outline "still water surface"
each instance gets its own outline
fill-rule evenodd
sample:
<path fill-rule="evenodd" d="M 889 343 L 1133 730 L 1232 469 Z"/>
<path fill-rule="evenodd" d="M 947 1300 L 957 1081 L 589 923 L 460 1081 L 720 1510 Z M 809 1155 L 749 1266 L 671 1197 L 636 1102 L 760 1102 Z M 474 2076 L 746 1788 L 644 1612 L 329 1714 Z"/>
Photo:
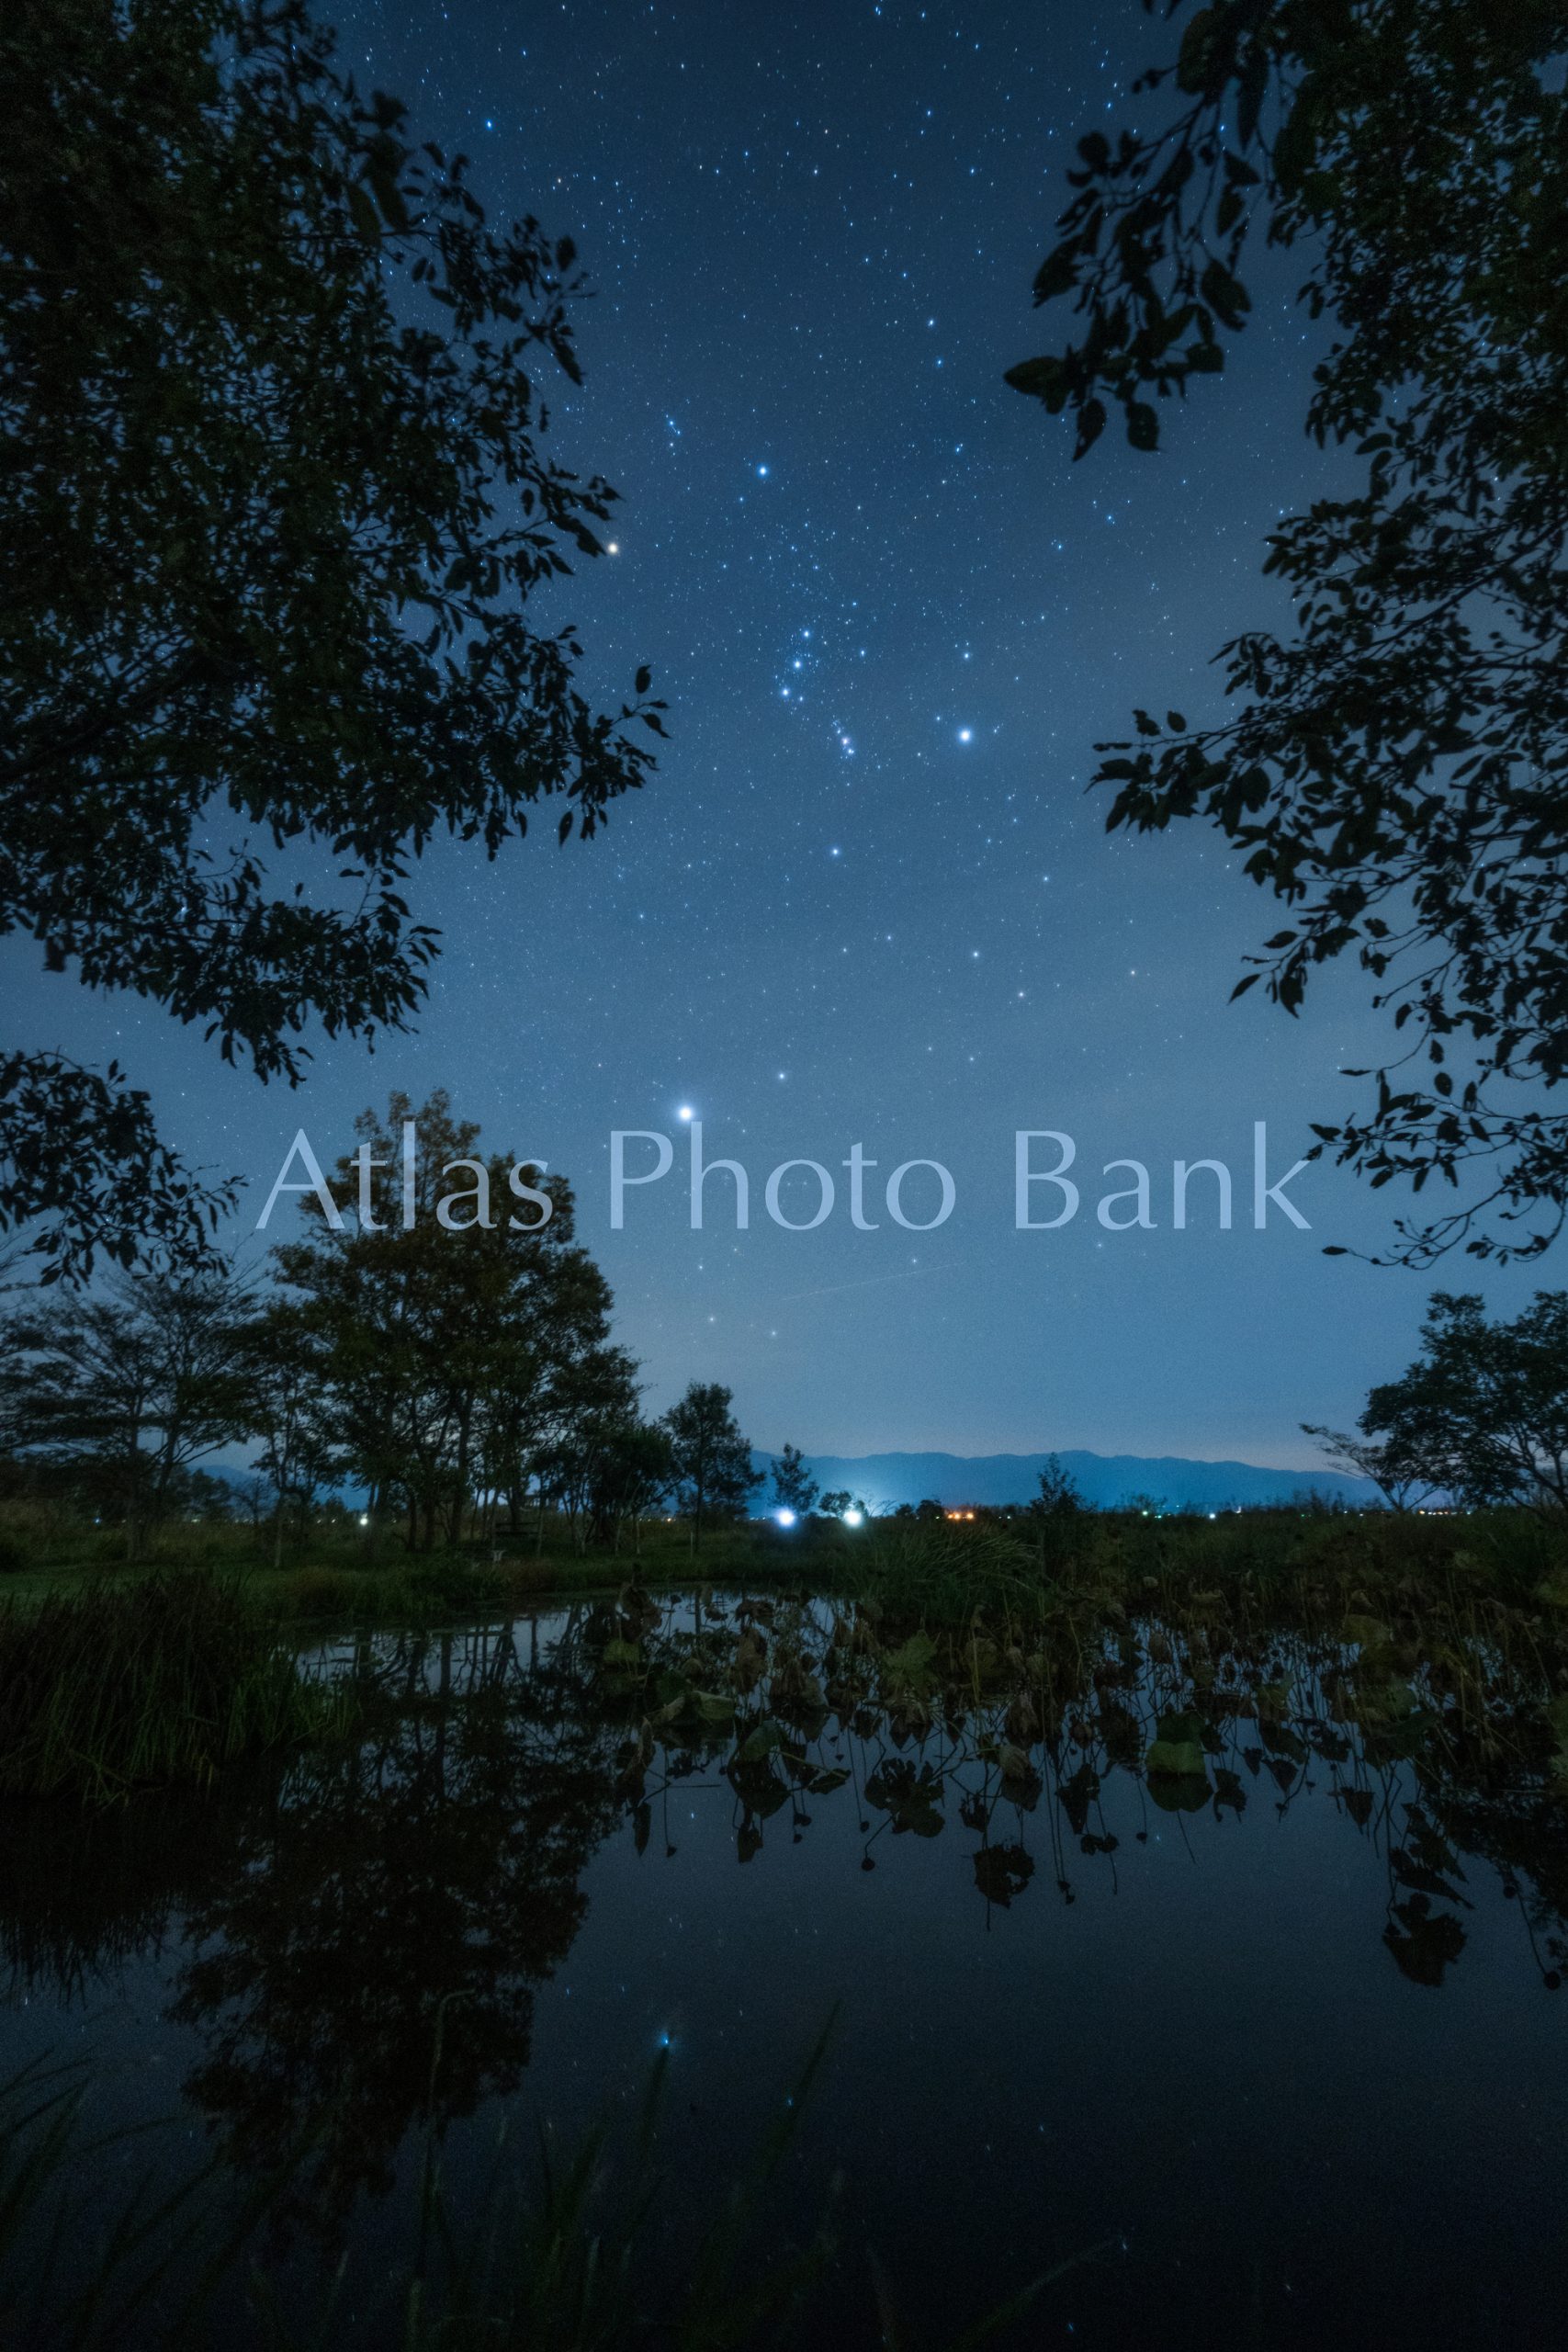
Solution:
<path fill-rule="evenodd" d="M 1183 2346 L 1568 2344 L 1568 2002 L 1557 1989 L 1568 1939 L 1568 1814 L 1548 1774 L 1456 1747 L 1421 1676 L 1347 1674 L 1345 1657 L 1284 1634 L 1235 1658 L 1140 1626 L 1103 1657 L 1048 1668 L 1033 1712 L 996 1655 L 971 1657 L 967 1690 L 912 1636 L 821 1604 L 752 1608 L 723 1596 L 617 1621 L 583 1607 L 437 1635 L 377 1635 L 320 1654 L 367 1692 L 366 1736 L 344 1755 L 256 1773 L 200 1802 L 143 1803 L 95 1821 L 23 1807 L 0 1815 L 1 2074 L 47 2051 L 93 2060 L 96 2125 L 174 2117 L 170 2130 L 99 2159 L 104 2200 L 150 2165 L 178 2168 L 220 2147 L 255 2174 L 308 2148 L 268 2246 L 290 2296 L 346 2245 L 362 2326 L 407 2228 L 426 2129 L 434 2123 L 457 2208 L 479 2203 L 504 2119 L 522 2154 L 542 2120 L 570 2147 L 594 2123 L 630 2117 L 665 2052 L 659 2263 L 673 2270 L 833 2023 L 766 2214 L 769 2247 L 797 2245 L 835 2199 L 840 2248 L 801 2341 L 874 2343 L 874 2262 L 912 2346 L 935 2346 L 1031 2278 L 1059 2269 L 1010 2343 Z M 1148 1745 L 1163 1729 L 1186 1773 L 1149 1772 Z"/>

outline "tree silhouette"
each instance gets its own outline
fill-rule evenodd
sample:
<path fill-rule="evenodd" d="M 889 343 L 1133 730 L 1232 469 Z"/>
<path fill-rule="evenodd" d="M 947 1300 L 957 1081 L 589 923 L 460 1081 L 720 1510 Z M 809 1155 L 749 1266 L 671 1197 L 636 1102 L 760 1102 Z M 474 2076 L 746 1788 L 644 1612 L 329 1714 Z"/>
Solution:
<path fill-rule="evenodd" d="M 777 1503 L 802 1515 L 809 1513 L 818 1498 L 819 1486 L 807 1468 L 804 1457 L 799 1449 L 787 1442 L 773 1462 L 773 1486 Z"/>
<path fill-rule="evenodd" d="M 762 1476 L 751 1465 L 750 1443 L 741 1433 L 732 1413 L 732 1392 L 722 1385 L 693 1382 L 662 1422 L 671 1442 L 673 1474 L 691 1521 L 690 1541 L 693 1555 L 698 1550 L 705 1514 L 711 1510 L 729 1513 L 740 1508 Z"/>
<path fill-rule="evenodd" d="M 1435 1293 L 1422 1331 L 1422 1354 L 1400 1379 L 1372 1388 L 1359 1426 L 1431 1488 L 1447 1490 L 1471 1506 L 1517 1503 L 1557 1516 L 1568 1509 L 1568 1292 L 1538 1292 L 1531 1305 L 1513 1321 L 1487 1322 L 1480 1295 Z"/>
<path fill-rule="evenodd" d="M 248 1433 L 263 1442 L 255 1465 L 270 1485 L 274 1499 L 274 1566 L 280 1564 L 288 1510 L 295 1508 L 303 1537 L 314 1500 L 341 1472 L 342 1459 L 333 1441 L 330 1396 L 326 1382 L 327 1345 L 319 1323 L 299 1301 L 273 1298 L 243 1334 L 242 1367 Z"/>
<path fill-rule="evenodd" d="M 225 1059 L 295 1084 L 308 1065 L 307 1025 L 354 1037 L 409 1024 L 439 942 L 404 899 L 407 873 L 439 832 L 499 855 L 542 797 L 562 800 L 558 834 L 589 836 L 652 763 L 635 726 L 663 731 L 645 671 L 619 708 L 595 710 L 573 683 L 582 650 L 570 627 L 540 636 L 525 616 L 529 594 L 595 554 L 615 492 L 546 458 L 538 368 L 579 380 L 569 309 L 583 286 L 570 239 L 488 220 L 462 159 L 418 143 L 395 97 L 360 95 L 301 0 L 197 0 L 190 7 L 119 8 L 104 0 L 16 0 L 0 28 L 9 128 L 0 183 L 0 588 L 7 617 L 0 674 L 0 930 L 30 933 L 50 968 L 151 999 L 216 1040 Z M 45 1219 L 39 1245 L 68 1274 L 89 1272 L 94 1253 L 195 1255 L 227 1193 L 197 1182 L 158 1142 L 146 1099 L 124 1077 L 18 1050 L 0 1059 L 0 1229 Z M 268 876 L 267 844 L 307 876 Z"/>
<path fill-rule="evenodd" d="M 446 1094 L 438 1091 L 416 1114 L 408 1097 L 393 1094 L 385 1124 L 368 1110 L 356 1123 L 362 1153 L 342 1159 L 330 1181 L 342 1220 L 334 1230 L 312 1204 L 316 1233 L 276 1251 L 284 1294 L 322 1341 L 327 1435 L 369 1489 L 372 1535 L 389 1509 L 405 1510 L 411 1548 L 431 1550 L 439 1535 L 455 1541 L 478 1488 L 507 1498 L 515 1526 L 525 1487 L 537 1459 L 576 1415 L 626 1405 L 633 1365 L 609 1340 L 610 1289 L 590 1255 L 573 1242 L 573 1199 L 564 1178 L 524 1170 L 552 1213 L 542 1224 L 534 1206 L 519 1212 L 506 1158 L 478 1154 L 479 1127 L 454 1118 Z M 412 1124 L 416 1140 L 412 1225 L 403 1223 L 401 1163 L 404 1124 Z M 478 1172 L 481 1170 L 491 1222 L 479 1222 Z"/>
<path fill-rule="evenodd" d="M 1314 1438 L 1332 1466 L 1350 1476 L 1374 1482 L 1392 1509 L 1403 1513 L 1437 1490 L 1419 1456 L 1410 1453 L 1401 1434 L 1383 1439 L 1337 1430 L 1324 1425 L 1302 1423 L 1303 1432 Z"/>
<path fill-rule="evenodd" d="M 1307 432 L 1361 460 L 1360 488 L 1283 521 L 1269 536 L 1265 570 L 1289 585 L 1294 636 L 1247 630 L 1219 654 L 1235 714 L 1213 728 L 1137 710 L 1134 740 L 1106 744 L 1096 781 L 1115 787 L 1108 824 L 1153 831 L 1201 815 L 1233 843 L 1249 877 L 1291 910 L 1235 992 L 1264 980 L 1274 1001 L 1294 1013 L 1318 965 L 1353 953 L 1400 1036 L 1367 1114 L 1316 1126 L 1324 1148 L 1378 1184 L 1481 1176 L 1481 1191 L 1433 1218 L 1398 1221 L 1395 1257 L 1420 1266 L 1460 1241 L 1475 1254 L 1531 1255 L 1546 1246 L 1568 1213 L 1568 1117 L 1541 1101 L 1568 1075 L 1568 678 L 1560 652 L 1568 620 L 1568 316 L 1562 300 L 1568 199 L 1562 8 L 1543 0 L 1489 9 L 1424 0 L 1351 11 L 1307 0 L 1216 0 L 1190 17 L 1178 59 L 1135 85 L 1172 90 L 1173 107 L 1157 130 L 1087 135 L 1056 243 L 1034 280 L 1037 301 L 1071 297 L 1084 337 L 1012 368 L 1008 381 L 1076 420 L 1081 457 L 1119 404 L 1134 449 L 1156 448 L 1161 402 L 1219 370 L 1251 307 L 1239 270 L 1248 239 L 1309 250 L 1305 306 L 1335 330 L 1305 407 Z"/>
<path fill-rule="evenodd" d="M 136 1559 L 146 1532 L 163 1520 L 188 1487 L 193 1466 L 253 1427 L 253 1373 L 247 1362 L 247 1313 L 243 1289 L 226 1268 L 194 1274 L 119 1276 L 107 1295 L 61 1302 L 13 1318 L 5 1334 L 12 1361 L 7 1376 L 13 1439 L 20 1454 L 95 1466 L 125 1523 L 127 1557 Z"/>

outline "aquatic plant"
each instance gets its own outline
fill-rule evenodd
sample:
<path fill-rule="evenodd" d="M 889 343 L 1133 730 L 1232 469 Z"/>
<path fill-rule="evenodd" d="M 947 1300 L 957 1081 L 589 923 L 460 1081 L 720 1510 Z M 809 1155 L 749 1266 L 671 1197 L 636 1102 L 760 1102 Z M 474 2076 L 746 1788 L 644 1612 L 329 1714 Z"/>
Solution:
<path fill-rule="evenodd" d="M 36 1808 L 20 1809 L 29 1843 L 0 1852 L 31 1939 L 10 1939 L 33 1999 L 51 1971 L 81 1974 L 127 1905 L 143 1936 L 151 1900 L 185 1943 L 174 2017 L 209 2052 L 182 2086 L 185 2119 L 201 2118 L 229 2180 L 271 2200 L 254 2274 L 230 2265 L 222 2327 L 184 2340 L 398 2346 L 686 2345 L 692 2352 L 771 2341 L 749 2292 L 779 2290 L 817 2222 L 839 2253 L 803 2284 L 790 2343 L 874 2344 L 857 2201 L 801 2207 L 802 2152 L 749 2209 L 759 2225 L 721 2287 L 692 2302 L 691 2243 L 732 2225 L 728 2171 L 705 2144 L 674 2195 L 652 2203 L 659 2170 L 630 2125 L 584 2142 L 494 2144 L 491 2185 L 466 2120 L 516 2091 L 536 1985 L 573 1943 L 588 1858 L 619 1824 L 651 1869 L 683 1850 L 699 1789 L 728 1821 L 735 1860 L 747 1872 L 791 1868 L 788 1848 L 822 1838 L 829 1869 L 902 1867 L 988 1917 L 1077 1900 L 1158 1867 L 1159 1847 L 1233 1838 L 1306 1807 L 1359 1852 L 1359 1883 L 1387 1883 L 1363 1914 L 1392 1970 L 1422 1989 L 1488 1962 L 1472 1926 L 1501 1889 L 1544 1991 L 1557 1992 L 1568 1957 L 1568 1717 L 1547 1629 L 1462 1604 L 1421 1621 L 1381 1588 L 1333 1615 L 1329 1587 L 1306 1624 L 1261 1617 L 1242 1581 L 1198 1588 L 1168 1617 L 1145 1603 L 1123 1568 L 1120 1586 L 1055 1586 L 1023 1616 L 992 1599 L 964 1620 L 921 1619 L 886 1593 L 829 1597 L 706 1588 L 655 1597 L 635 1583 L 536 1621 L 502 1616 L 454 1632 L 361 1634 L 332 1652 L 358 1695 L 363 1738 L 237 1778 L 221 1802 L 172 1795 L 160 1851 L 171 1868 L 231 1803 L 249 1826 L 160 1893 L 113 1866 L 159 1809 L 121 1806 L 74 1826 L 74 1902 Z M 218 2199 L 186 2254 L 204 2265 L 230 2231 Z M 360 2193 L 385 2202 L 368 2272 L 355 2214 Z M 104 2164 L 81 2253 L 89 2262 L 113 2201 Z M 892 2285 L 882 2282 L 882 2342 L 900 2342 Z M 273 2262 L 273 2231 L 292 2233 L 287 2265 Z M 822 2170 L 855 2155 L 836 2140 Z"/>
<path fill-rule="evenodd" d="M 1392 1894 L 1385 1940 L 1399 1967 L 1419 1982 L 1437 1982 L 1464 1944 L 1452 1840 L 1514 1851 L 1506 1880 L 1516 1890 L 1556 1843 L 1568 1797 L 1568 1709 L 1560 1645 L 1541 1621 L 1453 1589 L 1445 1603 L 1407 1581 L 1379 1617 L 1360 1587 L 1313 1582 L 1301 1597 L 1303 1623 L 1268 1614 L 1245 1577 L 1189 1593 L 1168 1611 L 1116 1561 L 1077 1567 L 1073 1586 L 1038 1580 L 1018 1609 L 1013 1570 L 998 1543 L 977 1547 L 972 1582 L 943 1555 L 971 1538 L 912 1531 L 897 1568 L 913 1559 L 919 1580 L 874 1576 L 863 1594 L 796 1600 L 715 1594 L 657 1604 L 634 1588 L 583 1619 L 580 1637 L 609 1717 L 626 1725 L 616 1792 L 644 1846 L 671 1792 L 717 1768 L 734 1791 L 737 1859 L 752 1862 L 779 1825 L 798 1843 L 818 1801 L 843 1788 L 861 1812 L 862 1869 L 874 1870 L 884 1837 L 933 1839 L 956 1824 L 976 1838 L 972 1883 L 988 1903 L 1007 1907 L 1027 1889 L 1037 1868 L 1030 1816 L 1041 1815 L 1058 1893 L 1073 1901 L 1073 1844 L 1086 1859 L 1116 1851 L 1100 1793 L 1116 1773 L 1139 1784 L 1145 1825 L 1155 1812 L 1242 1814 L 1253 1788 L 1282 1813 L 1322 1783 L 1345 1821 L 1385 1851 Z M 1537 1909 L 1541 1981 L 1554 1990 L 1568 1950 L 1562 1902 L 1542 1890 Z M 936 1613 L 910 1606 L 910 1584 L 942 1599 Z"/>

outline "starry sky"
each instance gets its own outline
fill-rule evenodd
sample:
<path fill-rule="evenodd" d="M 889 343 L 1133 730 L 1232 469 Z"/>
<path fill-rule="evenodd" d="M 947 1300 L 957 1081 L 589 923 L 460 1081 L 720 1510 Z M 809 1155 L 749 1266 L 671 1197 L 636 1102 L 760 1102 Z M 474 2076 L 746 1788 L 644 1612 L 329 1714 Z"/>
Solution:
<path fill-rule="evenodd" d="M 1088 781 L 1096 740 L 1126 732 L 1132 704 L 1213 714 L 1223 640 L 1280 612 L 1259 571 L 1264 531 L 1337 477 L 1300 430 L 1313 347 L 1280 262 L 1254 274 L 1255 320 L 1221 379 L 1165 420 L 1162 451 L 1140 457 L 1111 434 L 1075 466 L 1069 430 L 1000 380 L 1059 329 L 1029 298 L 1079 134 L 1133 117 L 1126 86 L 1175 37 L 1130 0 L 996 0 L 920 7 L 900 0 L 342 0 L 335 16 L 355 75 L 408 99 L 418 132 L 469 152 L 486 205 L 574 235 L 597 290 L 578 322 L 586 386 L 558 388 L 552 436 L 561 459 L 618 484 L 613 547 L 540 605 L 540 624 L 578 623 L 597 691 L 618 697 L 643 660 L 671 705 L 659 774 L 592 843 L 557 853 L 549 822 L 492 866 L 447 846 L 424 860 L 414 898 L 446 945 L 417 1036 L 322 1049 L 301 1093 L 262 1089 L 154 1012 L 44 978 L 17 942 L 0 959 L 27 1043 L 123 1058 L 192 1159 L 251 1176 L 246 1231 L 300 1122 L 325 1159 L 346 1148 L 361 1104 L 445 1085 L 492 1148 L 542 1157 L 578 1185 L 581 1235 L 604 1265 L 657 1410 L 693 1376 L 725 1380 L 753 1442 L 818 1451 L 1090 1449 L 1309 1464 L 1301 1419 L 1348 1424 L 1367 1387 L 1409 1361 L 1427 1287 L 1416 1275 L 1320 1254 L 1326 1241 L 1375 1250 L 1392 1212 L 1334 1171 L 1314 1167 L 1290 1189 L 1313 1229 L 1251 1222 L 1253 1122 L 1269 1123 L 1270 1182 L 1359 1092 L 1338 1069 L 1373 1056 L 1377 1034 L 1354 973 L 1330 974 L 1302 1021 L 1228 998 L 1243 954 L 1278 922 L 1213 837 L 1109 838 Z M 1071 1133 L 1084 1205 L 1060 1231 L 1013 1230 L 1015 1128 Z M 942 1160 L 958 1195 L 948 1223 L 923 1237 L 889 1223 L 880 1187 L 900 1161 Z M 705 1230 L 690 1230 L 682 1109 L 750 1176 L 751 1226 L 738 1234 L 726 1180 L 711 1180 Z M 794 1157 L 827 1164 L 839 1199 L 818 1230 L 782 1232 L 762 1206 L 768 1171 Z M 609 1229 L 611 1128 L 669 1134 L 676 1165 Z M 1218 1233 L 1202 1177 L 1186 1231 L 1171 1229 L 1171 1160 L 1221 1158 L 1237 1188 L 1235 1228 Z M 1100 1167 L 1126 1156 L 1149 1165 L 1155 1231 L 1104 1231 L 1093 1204 L 1134 1178 Z M 1512 1308 L 1533 1283 L 1454 1261 L 1439 1279 Z M 875 1231 L 852 1227 L 842 1162 L 859 1141 Z M 803 1221 L 818 1191 L 798 1170 L 779 1197 Z M 933 1214 L 936 1179 L 908 1179 L 907 1213 Z"/>

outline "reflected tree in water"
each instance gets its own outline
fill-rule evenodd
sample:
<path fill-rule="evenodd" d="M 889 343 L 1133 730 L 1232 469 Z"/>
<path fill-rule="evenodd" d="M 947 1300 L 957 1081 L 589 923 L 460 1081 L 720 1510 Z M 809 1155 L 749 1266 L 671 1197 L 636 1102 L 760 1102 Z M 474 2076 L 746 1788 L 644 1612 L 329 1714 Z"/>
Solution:
<path fill-rule="evenodd" d="M 435 2132 L 516 2087 L 529 2059 L 536 1993 L 569 1953 L 586 1914 L 585 1871 L 607 1839 L 626 1835 L 648 1869 L 679 1859 L 671 1792 L 728 1806 L 738 1860 L 753 1873 L 823 1819 L 852 1820 L 862 1870 L 928 1845 L 958 1901 L 978 1895 L 987 1923 L 1055 1890 L 1064 1905 L 1117 1887 L 1163 1818 L 1190 1845 L 1324 1803 L 1376 1855 L 1387 1885 L 1380 1932 L 1393 1967 L 1423 1992 L 1450 1981 L 1493 1874 L 1515 1905 L 1532 1965 L 1554 1990 L 1568 1939 L 1568 1818 L 1561 1798 L 1556 1701 L 1493 1650 L 1416 1657 L 1398 1632 L 1368 1617 L 1320 1633 L 1127 1621 L 1090 1638 L 1000 1623 L 929 1628 L 864 1604 L 684 1596 L 660 1603 L 630 1588 L 617 1601 L 537 1623 L 360 1641 L 336 1661 L 363 1696 L 365 1735 L 350 1747 L 232 1781 L 209 1801 L 130 1806 L 95 1819 L 34 1807 L 0 1812 L 0 1942 L 17 1996 L 85 1999 L 141 1951 L 175 1947 L 170 2016 L 202 2044 L 184 2092 L 245 2169 L 296 2166 L 288 2213 L 333 2235 L 360 2192 L 385 2193 L 410 2132 Z"/>

